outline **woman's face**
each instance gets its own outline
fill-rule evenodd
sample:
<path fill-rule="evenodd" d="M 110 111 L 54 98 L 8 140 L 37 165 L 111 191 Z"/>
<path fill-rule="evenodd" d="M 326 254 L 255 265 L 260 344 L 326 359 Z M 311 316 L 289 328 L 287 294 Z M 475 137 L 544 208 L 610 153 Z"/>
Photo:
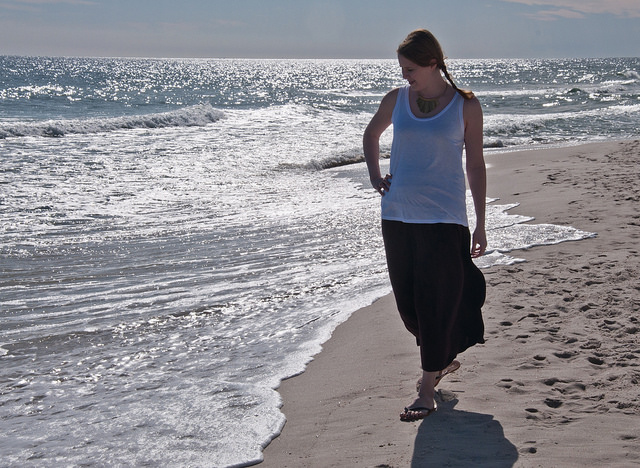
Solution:
<path fill-rule="evenodd" d="M 427 66 L 426 67 L 420 66 L 403 56 L 398 54 L 398 60 L 402 71 L 402 75 L 412 88 L 417 89 L 425 87 L 431 79 L 435 65 Z"/>

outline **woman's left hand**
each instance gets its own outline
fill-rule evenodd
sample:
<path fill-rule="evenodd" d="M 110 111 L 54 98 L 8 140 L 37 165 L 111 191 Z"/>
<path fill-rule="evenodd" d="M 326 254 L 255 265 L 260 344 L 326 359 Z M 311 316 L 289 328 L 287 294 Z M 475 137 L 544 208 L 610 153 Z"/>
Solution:
<path fill-rule="evenodd" d="M 486 252 L 487 244 L 486 233 L 484 229 L 476 228 L 474 231 L 472 239 L 471 257 L 476 258 L 481 257 Z"/>

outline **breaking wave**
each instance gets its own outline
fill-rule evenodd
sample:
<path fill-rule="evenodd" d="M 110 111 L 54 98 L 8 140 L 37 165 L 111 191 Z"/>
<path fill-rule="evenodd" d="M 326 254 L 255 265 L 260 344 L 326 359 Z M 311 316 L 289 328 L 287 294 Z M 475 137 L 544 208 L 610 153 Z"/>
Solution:
<path fill-rule="evenodd" d="M 209 103 L 191 106 L 168 112 L 108 118 L 100 118 L 38 121 L 34 122 L 13 122 L 0 124 L 0 139 L 4 138 L 32 136 L 53 137 L 62 137 L 69 134 L 93 134 L 126 129 L 179 127 L 202 126 L 215 122 L 224 117 L 224 113 L 213 108 Z"/>

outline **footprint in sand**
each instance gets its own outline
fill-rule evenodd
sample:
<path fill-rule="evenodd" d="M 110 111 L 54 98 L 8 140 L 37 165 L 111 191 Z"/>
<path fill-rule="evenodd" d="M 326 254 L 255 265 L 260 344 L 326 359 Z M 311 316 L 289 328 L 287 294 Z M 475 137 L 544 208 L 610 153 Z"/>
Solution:
<path fill-rule="evenodd" d="M 537 449 L 535 446 L 536 443 L 537 445 L 537 441 L 527 441 L 523 444 L 528 445 L 530 445 L 528 447 L 524 447 L 519 450 L 520 453 L 525 454 L 533 454 L 537 453 Z"/>
<path fill-rule="evenodd" d="M 546 405 L 551 408 L 558 408 L 563 405 L 563 402 L 562 401 L 558 399 L 546 398 L 544 401 L 545 405 Z"/>
<path fill-rule="evenodd" d="M 550 378 L 543 381 L 544 384 L 548 386 L 552 386 L 559 382 L 561 382 L 560 379 L 553 377 L 555 378 Z"/>
<path fill-rule="evenodd" d="M 601 347 L 601 341 L 597 339 L 593 338 L 590 338 L 587 342 L 580 346 L 581 349 L 597 349 Z"/>
<path fill-rule="evenodd" d="M 538 416 L 539 410 L 535 408 L 525 408 L 525 412 L 527 412 L 528 413 L 526 417 L 526 419 L 531 419 L 536 420 L 540 419 L 540 418 L 539 414 Z"/>
<path fill-rule="evenodd" d="M 544 382 L 546 384 L 555 388 L 553 389 L 564 395 L 571 395 L 584 392 L 586 389 L 586 385 L 580 382 L 574 381 L 567 381 L 556 379 L 552 380 L 550 379 Z"/>
<path fill-rule="evenodd" d="M 509 378 L 505 378 L 500 380 L 500 382 L 495 385 L 502 388 L 504 388 L 507 390 L 516 389 L 516 390 L 525 385 L 523 382 L 515 381 Z"/>
<path fill-rule="evenodd" d="M 600 358 L 595 356 L 592 356 L 587 358 L 587 360 L 591 363 L 599 366 L 604 364 L 605 362 L 604 360 Z"/>
<path fill-rule="evenodd" d="M 554 352 L 553 355 L 561 359 L 569 359 L 575 356 L 576 354 L 575 352 L 567 351 L 563 351 L 561 352 Z"/>

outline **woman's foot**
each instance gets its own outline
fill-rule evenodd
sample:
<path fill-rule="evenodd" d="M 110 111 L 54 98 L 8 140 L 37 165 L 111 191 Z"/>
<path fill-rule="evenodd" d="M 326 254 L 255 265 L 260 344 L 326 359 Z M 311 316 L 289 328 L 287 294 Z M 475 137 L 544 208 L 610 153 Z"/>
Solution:
<path fill-rule="evenodd" d="M 438 385 L 442 378 L 449 374 L 454 372 L 459 369 L 461 365 L 459 361 L 453 360 L 447 367 L 439 372 L 435 379 L 434 389 Z M 420 387 L 422 383 L 422 378 L 417 381 L 416 385 L 416 389 L 419 393 Z"/>
<path fill-rule="evenodd" d="M 435 411 L 436 411 L 437 407 L 435 400 L 435 380 L 439 373 L 437 372 L 429 372 L 423 371 L 423 378 L 418 393 L 418 398 L 400 414 L 400 419 L 403 421 L 414 421 L 426 418 Z"/>

